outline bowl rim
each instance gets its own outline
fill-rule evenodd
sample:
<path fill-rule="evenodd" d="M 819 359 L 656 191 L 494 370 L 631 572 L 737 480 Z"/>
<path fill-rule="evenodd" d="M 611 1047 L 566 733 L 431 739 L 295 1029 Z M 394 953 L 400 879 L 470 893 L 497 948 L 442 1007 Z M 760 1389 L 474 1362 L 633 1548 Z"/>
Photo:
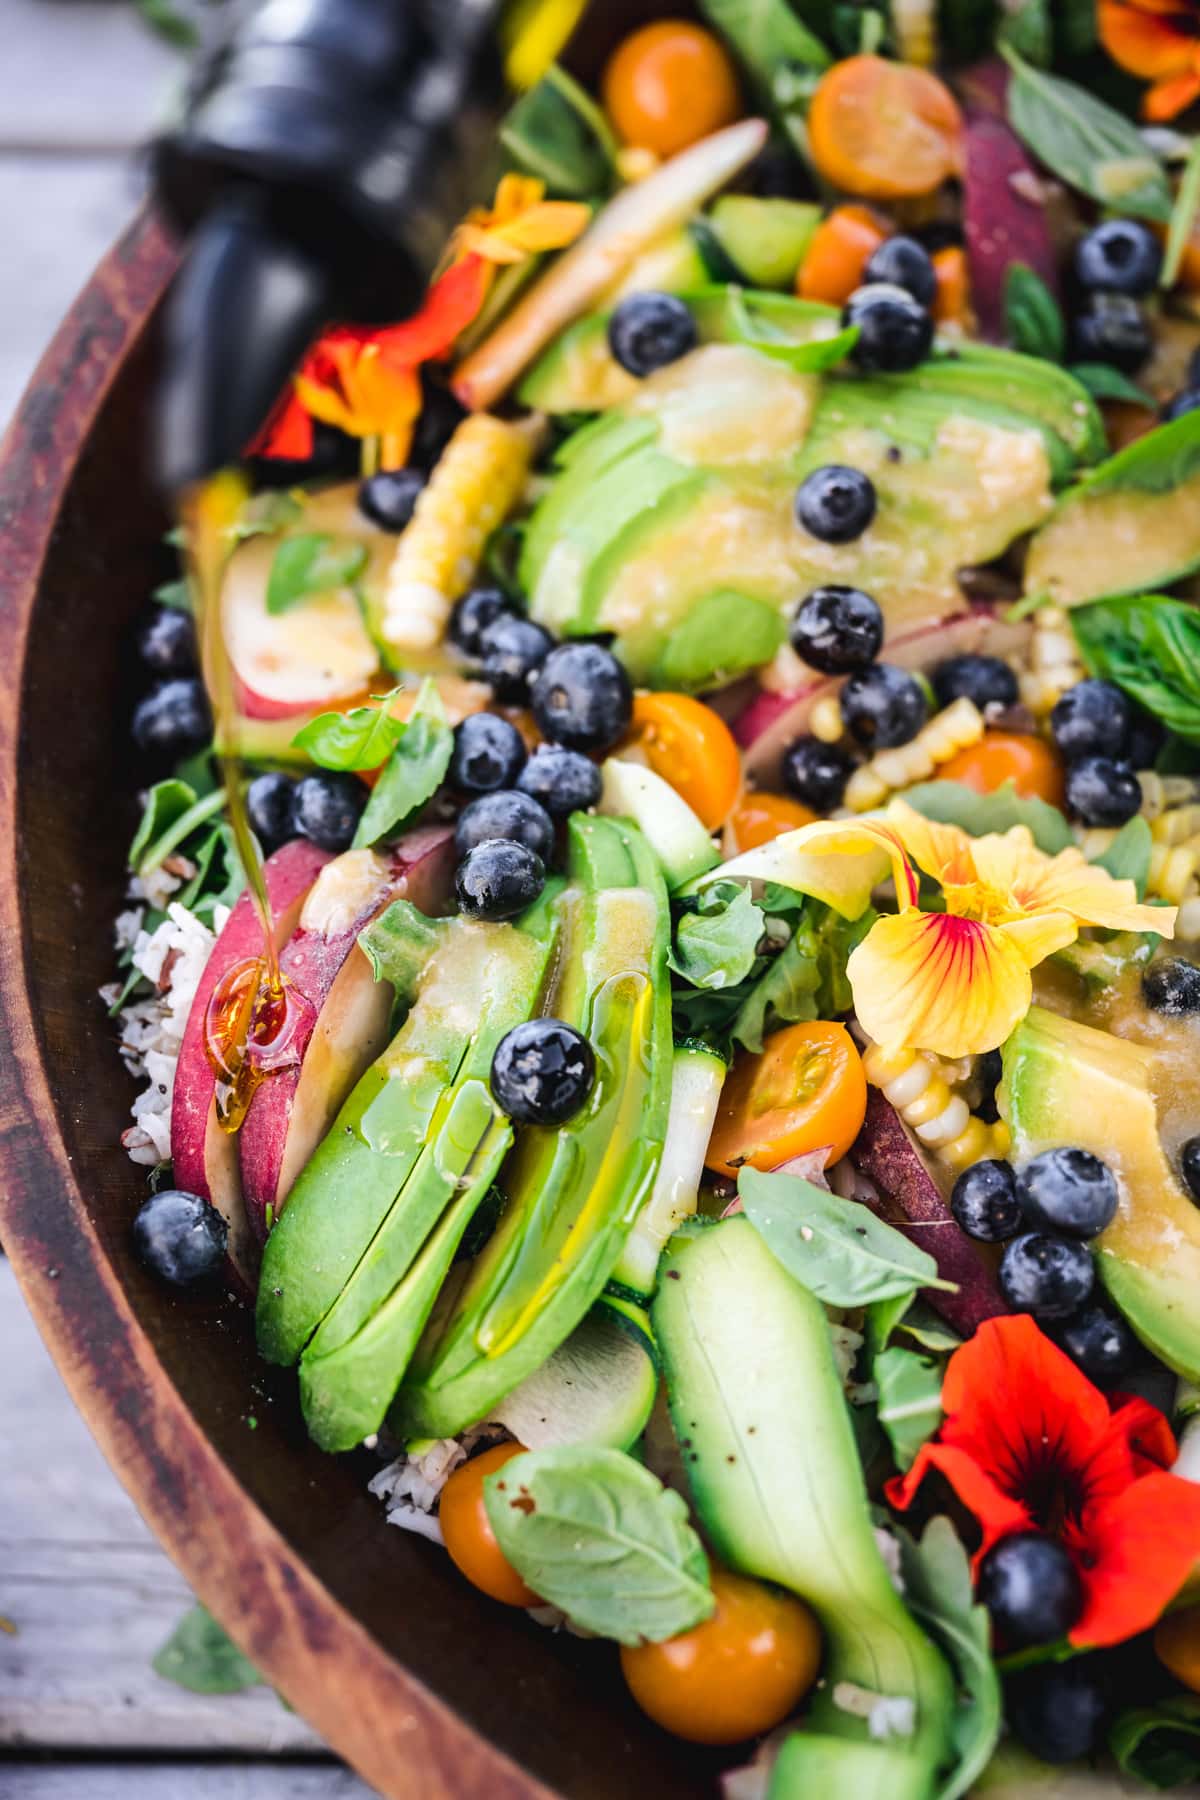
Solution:
<path fill-rule="evenodd" d="M 326 1589 L 236 1479 L 175 1389 L 102 1248 L 64 1141 L 27 976 L 29 929 L 21 871 L 20 775 L 29 637 L 47 551 L 79 460 L 124 360 L 151 327 L 151 314 L 177 266 L 177 250 L 151 210 L 144 207 L 98 267 L 42 356 L 0 445 L 0 532 L 5 570 L 0 599 L 0 665 L 14 673 L 0 697 L 0 941 L 17 949 L 0 957 L 0 1032 L 10 1048 L 10 1070 L 0 1095 L 0 1236 L 36 1325 L 72 1397 L 109 1463 L 191 1588 L 267 1678 L 361 1776 L 389 1800 L 489 1795 L 490 1800 L 551 1800 L 551 1791 L 483 1737 L 390 1655 Z M 171 1497 L 182 1488 L 205 1493 L 207 1505 L 182 1518 Z"/>

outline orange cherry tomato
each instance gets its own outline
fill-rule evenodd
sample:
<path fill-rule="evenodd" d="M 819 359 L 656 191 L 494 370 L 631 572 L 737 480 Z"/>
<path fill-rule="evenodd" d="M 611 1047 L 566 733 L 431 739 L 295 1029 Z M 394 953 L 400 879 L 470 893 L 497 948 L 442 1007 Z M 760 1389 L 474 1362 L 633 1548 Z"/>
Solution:
<path fill-rule="evenodd" d="M 737 744 L 727 725 L 710 707 L 686 694 L 667 692 L 638 693 L 634 700 L 631 727 L 626 742 L 640 750 L 651 769 L 669 783 L 692 808 L 707 829 L 714 830 L 723 823 L 737 799 L 741 785 L 741 761 Z"/>
<path fill-rule="evenodd" d="M 862 282 L 865 266 L 877 248 L 886 240 L 887 232 L 867 206 L 855 204 L 835 207 L 816 229 L 797 276 L 796 289 L 800 297 L 842 306 Z"/>
<path fill-rule="evenodd" d="M 769 1170 L 797 1156 L 828 1147 L 827 1165 L 844 1156 L 862 1128 L 867 1103 L 867 1084 L 860 1056 L 844 1024 L 817 1020 L 792 1025 L 767 1038 L 762 1054 L 741 1053 L 726 1080 L 705 1161 L 710 1168 L 734 1177 L 742 1165 Z"/>
<path fill-rule="evenodd" d="M 1194 1692 L 1200 1694 L 1200 1607 L 1194 1606 L 1168 1615 L 1161 1620 L 1155 1632 L 1154 1647 L 1158 1658 L 1175 1678 Z"/>
<path fill-rule="evenodd" d="M 624 40 L 607 63 L 602 76 L 602 99 L 618 135 L 627 145 L 669 157 L 741 117 L 742 101 L 734 65 L 718 39 L 709 31 L 681 19 L 664 19 L 636 31 Z"/>
<path fill-rule="evenodd" d="M 653 1721 L 679 1738 L 702 1744 L 731 1744 L 770 1730 L 790 1714 L 816 1679 L 821 1659 L 821 1634 L 810 1609 L 794 1596 L 724 1570 L 711 1571 L 716 1604 L 714 1615 L 690 1630 L 664 1642 L 620 1648 L 622 1670 L 634 1700 Z"/>
<path fill-rule="evenodd" d="M 815 821 L 818 815 L 800 802 L 783 795 L 764 792 L 750 792 L 743 795 L 730 816 L 729 827 L 737 854 L 759 847 L 790 831 Z"/>
<path fill-rule="evenodd" d="M 967 256 L 964 247 L 951 245 L 935 252 L 932 259 L 937 285 L 933 307 L 934 320 L 939 323 L 953 323 L 966 327 L 970 319 L 969 284 Z"/>
<path fill-rule="evenodd" d="M 490 1448 L 457 1468 L 449 1477 L 442 1491 L 438 1515 L 447 1551 L 460 1572 L 479 1590 L 506 1605 L 527 1607 L 539 1604 L 537 1597 L 501 1552 L 484 1505 L 483 1479 L 523 1452 L 521 1444 L 510 1442 Z"/>
<path fill-rule="evenodd" d="M 939 779 L 958 781 L 981 793 L 990 793 L 1011 779 L 1018 795 L 1027 798 L 1037 797 L 1059 807 L 1065 800 L 1063 768 L 1058 755 L 1048 742 L 1035 735 L 988 729 L 979 742 L 960 751 L 937 770 Z"/>
<path fill-rule="evenodd" d="M 944 83 L 926 70 L 868 55 L 857 55 L 836 64 L 820 79 L 811 104 L 808 121 L 811 151 L 819 172 L 839 190 L 870 198 L 900 198 L 929 194 L 958 171 L 961 161 L 963 122 L 957 103 Z"/>

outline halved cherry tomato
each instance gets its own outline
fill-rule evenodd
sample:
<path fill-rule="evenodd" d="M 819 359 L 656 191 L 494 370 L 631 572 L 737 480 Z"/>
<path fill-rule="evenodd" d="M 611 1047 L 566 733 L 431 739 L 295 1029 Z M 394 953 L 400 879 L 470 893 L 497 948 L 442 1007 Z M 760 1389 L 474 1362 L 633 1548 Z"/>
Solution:
<path fill-rule="evenodd" d="M 625 743 L 636 746 L 652 770 L 673 786 L 709 830 L 715 830 L 726 818 L 737 799 L 741 784 L 741 762 L 737 744 L 723 720 L 708 706 L 686 694 L 668 692 L 638 693 L 634 700 L 631 727 Z"/>
<path fill-rule="evenodd" d="M 797 277 L 796 288 L 800 297 L 837 305 L 843 305 L 861 283 L 867 262 L 889 233 L 866 206 L 854 204 L 835 207 L 818 227 L 811 240 Z"/>
<path fill-rule="evenodd" d="M 729 818 L 729 829 L 733 839 L 735 853 L 739 854 L 772 841 L 780 835 L 815 821 L 818 815 L 803 804 L 787 796 L 764 792 L 747 792 L 737 804 Z"/>
<path fill-rule="evenodd" d="M 1154 1648 L 1158 1658 L 1175 1678 L 1194 1692 L 1200 1694 L 1200 1607 L 1194 1606 L 1168 1615 L 1161 1620 L 1155 1632 Z"/>
<path fill-rule="evenodd" d="M 618 136 L 628 145 L 669 157 L 742 116 L 742 101 L 734 64 L 716 36 L 700 27 L 679 19 L 664 19 L 631 33 L 612 55 L 602 75 L 602 98 Z"/>
<path fill-rule="evenodd" d="M 501 1552 L 484 1505 L 483 1479 L 523 1452 L 523 1446 L 510 1441 L 487 1450 L 457 1468 L 448 1478 L 441 1495 L 438 1515 L 447 1551 L 462 1574 L 480 1591 L 507 1605 L 526 1607 L 538 1604 L 538 1598 Z"/>
<path fill-rule="evenodd" d="M 969 323 L 970 311 L 968 261 L 963 246 L 949 245 L 935 252 L 932 259 L 937 285 L 933 308 L 933 316 L 938 323 L 954 323 L 965 327 Z"/>
<path fill-rule="evenodd" d="M 792 1712 L 817 1677 L 821 1656 L 821 1634 L 810 1609 L 794 1596 L 724 1570 L 711 1571 L 716 1604 L 715 1614 L 694 1628 L 664 1642 L 621 1647 L 621 1667 L 634 1700 L 653 1721 L 679 1738 L 702 1744 L 731 1744 L 772 1729 Z"/>
<path fill-rule="evenodd" d="M 958 781 L 981 793 L 990 793 L 1011 779 L 1017 795 L 1027 798 L 1037 797 L 1059 807 L 1063 804 L 1065 793 L 1062 763 L 1052 746 L 1042 738 L 1029 734 L 988 729 L 979 742 L 962 750 L 939 768 L 938 779 Z"/>
<path fill-rule="evenodd" d="M 872 198 L 912 197 L 930 193 L 958 171 L 961 162 L 963 122 L 957 103 L 944 83 L 926 70 L 868 55 L 858 55 L 835 64 L 819 81 L 810 107 L 808 123 L 811 151 L 819 172 L 840 191 Z"/>
<path fill-rule="evenodd" d="M 862 1128 L 868 1091 L 861 1058 L 844 1024 L 816 1020 L 792 1025 L 768 1037 L 762 1054 L 740 1053 L 726 1081 L 705 1161 L 710 1168 L 733 1177 L 743 1165 L 769 1170 L 793 1158 L 828 1146 L 828 1165 L 844 1156 Z"/>

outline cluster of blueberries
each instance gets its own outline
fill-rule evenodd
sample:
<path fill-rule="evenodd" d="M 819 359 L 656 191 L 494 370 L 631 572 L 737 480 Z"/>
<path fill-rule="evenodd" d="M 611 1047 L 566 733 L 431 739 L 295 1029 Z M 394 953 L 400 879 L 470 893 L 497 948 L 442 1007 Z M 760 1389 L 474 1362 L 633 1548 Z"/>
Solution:
<path fill-rule="evenodd" d="M 1084 679 L 1066 691 L 1056 703 L 1050 718 L 1052 737 L 1067 766 L 1066 793 L 1070 811 L 1088 826 L 1119 826 L 1134 816 L 1141 808 L 1142 794 L 1135 770 L 1151 766 L 1166 734 L 1158 721 L 1134 705 L 1116 685 L 1101 679 Z"/>
<path fill-rule="evenodd" d="M 1143 221 L 1127 218 L 1112 218 L 1099 223 L 1080 240 L 1075 251 L 1072 272 L 1077 301 L 1070 323 L 1070 351 L 1073 362 L 1106 364 L 1130 376 L 1140 370 L 1153 352 L 1154 340 L 1151 325 L 1140 303 L 1156 290 L 1164 261 L 1160 240 Z M 1163 417 L 1168 421 L 1200 407 L 1200 352 L 1196 352 L 1189 363 L 1184 387 L 1163 407 Z"/>

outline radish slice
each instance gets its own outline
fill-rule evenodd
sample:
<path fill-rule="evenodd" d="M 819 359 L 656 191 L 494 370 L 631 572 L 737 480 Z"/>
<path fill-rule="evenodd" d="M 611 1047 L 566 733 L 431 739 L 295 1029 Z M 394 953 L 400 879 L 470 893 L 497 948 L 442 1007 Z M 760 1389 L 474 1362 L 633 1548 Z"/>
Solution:
<path fill-rule="evenodd" d="M 963 205 L 971 301 L 982 337 L 1001 343 L 1007 339 L 1004 295 L 1008 268 L 1018 262 L 1032 269 L 1057 297 L 1059 289 L 1057 258 L 1045 201 L 1045 181 L 1005 119 L 1009 70 L 999 59 L 993 59 L 964 75 L 962 84 L 968 99 Z"/>

